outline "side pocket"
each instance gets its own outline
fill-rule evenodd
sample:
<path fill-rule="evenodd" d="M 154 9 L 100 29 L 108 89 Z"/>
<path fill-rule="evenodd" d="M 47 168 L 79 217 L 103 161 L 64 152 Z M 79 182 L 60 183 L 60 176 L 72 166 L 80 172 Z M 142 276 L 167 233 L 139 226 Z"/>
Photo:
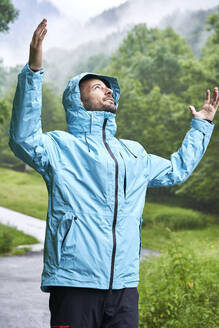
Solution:
<path fill-rule="evenodd" d="M 61 267 L 63 262 L 68 262 L 72 264 L 73 264 L 74 254 L 75 256 L 76 239 L 76 235 L 75 231 L 77 224 L 78 217 L 73 214 L 68 212 L 69 213 L 66 213 L 59 225 L 57 233 L 58 245 L 58 262 Z"/>
<path fill-rule="evenodd" d="M 141 216 L 139 226 L 139 259 L 141 255 L 141 245 L 142 247 L 141 238 L 141 231 L 143 219 Z"/>

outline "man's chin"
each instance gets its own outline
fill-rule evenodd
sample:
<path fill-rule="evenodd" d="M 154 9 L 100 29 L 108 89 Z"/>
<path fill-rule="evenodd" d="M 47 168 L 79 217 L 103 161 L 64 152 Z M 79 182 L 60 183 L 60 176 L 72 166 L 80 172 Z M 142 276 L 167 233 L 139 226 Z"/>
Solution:
<path fill-rule="evenodd" d="M 116 106 L 114 105 L 110 105 L 112 106 L 106 106 L 104 109 L 104 111 L 114 113 L 115 115 L 116 111 Z"/>

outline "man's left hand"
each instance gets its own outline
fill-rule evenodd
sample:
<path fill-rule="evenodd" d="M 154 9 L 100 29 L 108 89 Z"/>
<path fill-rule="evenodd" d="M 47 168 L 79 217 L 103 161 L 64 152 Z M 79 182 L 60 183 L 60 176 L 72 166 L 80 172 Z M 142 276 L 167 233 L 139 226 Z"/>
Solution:
<path fill-rule="evenodd" d="M 213 121 L 214 117 L 218 107 L 219 107 L 219 100 L 218 89 L 216 86 L 214 89 L 212 99 L 210 95 L 210 90 L 207 90 L 206 95 L 206 99 L 204 104 L 202 108 L 199 112 L 197 112 L 194 106 L 189 106 L 189 108 L 193 116 L 199 118 L 207 120 Z"/>

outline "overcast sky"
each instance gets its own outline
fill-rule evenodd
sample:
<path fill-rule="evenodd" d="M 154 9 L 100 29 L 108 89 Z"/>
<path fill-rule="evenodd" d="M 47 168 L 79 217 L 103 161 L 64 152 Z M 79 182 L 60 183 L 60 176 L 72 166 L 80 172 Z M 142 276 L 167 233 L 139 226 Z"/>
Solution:
<path fill-rule="evenodd" d="M 46 0 L 48 1 L 55 5 L 60 11 L 62 13 L 69 17 L 77 19 L 80 17 L 80 21 L 85 21 L 89 18 L 98 14 L 99 14 L 106 9 L 113 8 L 111 7 L 118 6 L 126 1 L 127 0 Z M 38 2 L 42 2 L 45 0 L 38 0 Z"/>

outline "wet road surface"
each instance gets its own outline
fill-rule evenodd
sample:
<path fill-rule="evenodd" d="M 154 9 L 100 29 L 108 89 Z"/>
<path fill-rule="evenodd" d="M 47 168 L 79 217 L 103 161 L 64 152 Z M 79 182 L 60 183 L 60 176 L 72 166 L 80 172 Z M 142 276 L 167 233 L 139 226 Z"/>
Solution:
<path fill-rule="evenodd" d="M 0 328 L 48 328 L 50 318 L 48 305 L 49 295 L 48 293 L 43 293 L 40 289 L 40 283 L 42 268 L 42 253 L 31 253 L 30 255 L 26 256 L 1 257 L 0 260 Z"/>

